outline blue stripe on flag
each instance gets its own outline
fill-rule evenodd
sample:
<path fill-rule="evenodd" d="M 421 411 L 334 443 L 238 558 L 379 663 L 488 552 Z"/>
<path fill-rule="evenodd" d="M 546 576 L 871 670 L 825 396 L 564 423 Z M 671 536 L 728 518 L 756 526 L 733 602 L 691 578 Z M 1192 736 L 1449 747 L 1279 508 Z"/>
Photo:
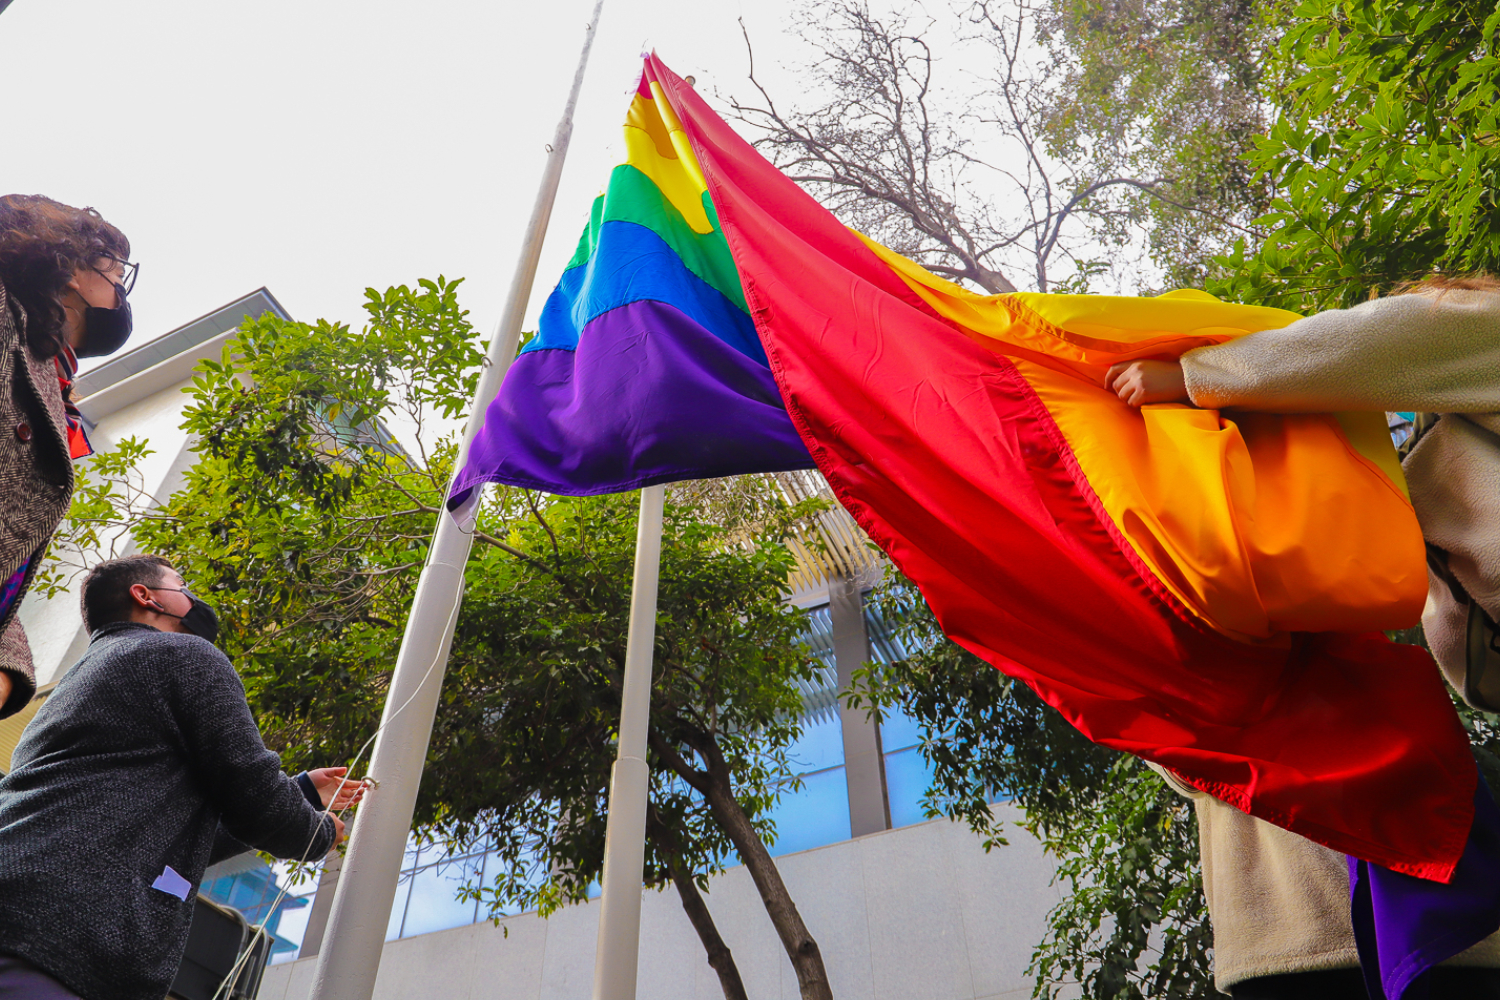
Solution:
<path fill-rule="evenodd" d="M 768 362 L 750 316 L 687 268 L 667 243 L 652 230 L 634 223 L 610 220 L 601 227 L 598 244 L 589 262 L 565 271 L 541 313 L 538 333 L 526 346 L 523 352 L 547 349 L 576 350 L 581 329 L 593 319 L 618 307 L 640 301 L 657 301 L 673 306 L 727 345 L 765 366 Z"/>

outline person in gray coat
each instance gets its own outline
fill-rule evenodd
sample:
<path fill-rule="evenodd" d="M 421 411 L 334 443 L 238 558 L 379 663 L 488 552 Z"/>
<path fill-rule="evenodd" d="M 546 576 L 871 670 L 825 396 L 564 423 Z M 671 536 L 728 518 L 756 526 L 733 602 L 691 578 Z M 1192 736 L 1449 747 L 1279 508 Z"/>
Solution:
<path fill-rule="evenodd" d="M 218 620 L 165 560 L 149 555 L 101 562 L 84 580 L 81 607 L 91 646 L 38 711 L 14 753 L 12 770 L 0 782 L 0 1000 L 23 997 L 51 1000 L 162 1000 L 182 960 L 198 887 L 208 864 L 253 848 L 287 859 L 316 861 L 338 844 L 345 826 L 334 812 L 359 801 L 363 785 L 345 780 L 345 768 L 320 769 L 292 779 L 281 771 L 279 757 L 265 747 L 232 663 L 214 644 Z"/>
<path fill-rule="evenodd" d="M 90 454 L 81 416 L 68 397 L 79 357 L 108 355 L 122 347 L 133 327 L 127 297 L 135 275 L 128 239 L 91 208 L 77 209 L 41 196 L 0 196 L 0 719 L 15 713 L 27 704 L 36 690 L 30 646 L 15 614 L 44 556 L 47 545 L 68 508 L 74 486 L 72 460 Z"/>

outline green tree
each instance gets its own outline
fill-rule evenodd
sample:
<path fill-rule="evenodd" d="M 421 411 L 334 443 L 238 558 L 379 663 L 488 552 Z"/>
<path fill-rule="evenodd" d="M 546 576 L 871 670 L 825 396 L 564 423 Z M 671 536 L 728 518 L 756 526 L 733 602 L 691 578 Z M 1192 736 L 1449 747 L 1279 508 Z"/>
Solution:
<path fill-rule="evenodd" d="M 1258 222 L 1267 235 L 1243 240 L 1220 261 L 1224 278 L 1210 288 L 1229 297 L 1303 311 L 1348 306 L 1432 272 L 1457 273 L 1500 270 L 1500 217 L 1496 193 L 1500 186 L 1500 13 L 1493 4 L 1462 0 L 1386 0 L 1374 4 L 1309 0 L 1296 4 L 1275 56 L 1284 84 L 1273 96 L 1279 107 L 1276 120 L 1249 160 L 1277 191 L 1269 213 Z"/>
<path fill-rule="evenodd" d="M 1033 6 L 1039 37 L 1046 49 L 1050 101 L 1042 108 L 1041 127 L 1052 155 L 1069 164 L 1086 164 L 1090 175 L 1161 178 L 1153 187 L 1119 186 L 1107 192 L 1115 210 L 1105 217 L 1117 239 L 1142 239 L 1165 287 L 1199 287 L 1216 270 L 1213 259 L 1229 251 L 1236 239 L 1259 237 L 1253 221 L 1269 207 L 1270 184 L 1246 159 L 1268 126 L 1273 108 L 1266 99 L 1267 73 L 1282 24 L 1274 2 L 1253 0 L 1050 0 Z"/>
<path fill-rule="evenodd" d="M 64 551 L 128 525 L 141 549 L 167 555 L 221 614 L 223 647 L 235 662 L 268 743 L 293 767 L 351 757 L 378 725 L 413 591 L 453 468 L 456 418 L 465 412 L 481 359 L 453 281 L 368 292 L 366 328 L 290 323 L 268 315 L 244 325 L 218 361 L 202 364 L 183 426 L 195 435 L 197 458 L 181 490 L 159 502 L 130 487 L 130 461 L 104 457 L 64 532 Z M 457 629 L 417 807 L 417 831 L 452 846 L 494 842 L 503 870 L 491 883 L 469 887 L 497 914 L 507 907 L 552 909 L 582 899 L 601 872 L 608 788 L 618 722 L 636 527 L 636 495 L 560 499 L 505 487 L 491 490 L 479 512 Z M 785 600 L 792 557 L 782 540 L 818 503 L 789 506 L 770 480 L 751 479 L 717 487 L 697 485 L 671 492 L 666 510 L 653 671 L 646 882 L 675 887 L 730 1000 L 745 996 L 739 973 L 702 897 L 708 878 L 736 856 L 746 865 L 808 999 L 832 997 L 820 954 L 766 849 L 776 835 L 767 810 L 795 785 L 786 750 L 799 734 L 803 687 L 820 684 L 819 668 L 802 643 L 803 619 Z M 144 446 L 130 441 L 122 454 L 139 457 Z"/>

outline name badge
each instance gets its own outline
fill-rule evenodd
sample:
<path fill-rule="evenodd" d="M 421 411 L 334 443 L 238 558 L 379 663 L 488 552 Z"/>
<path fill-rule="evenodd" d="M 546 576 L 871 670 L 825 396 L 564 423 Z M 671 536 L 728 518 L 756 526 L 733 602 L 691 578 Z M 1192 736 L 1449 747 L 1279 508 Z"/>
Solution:
<path fill-rule="evenodd" d="M 192 884 L 169 866 L 164 866 L 163 872 L 152 884 L 152 888 L 177 897 L 182 901 L 186 901 L 188 894 L 192 889 Z"/>

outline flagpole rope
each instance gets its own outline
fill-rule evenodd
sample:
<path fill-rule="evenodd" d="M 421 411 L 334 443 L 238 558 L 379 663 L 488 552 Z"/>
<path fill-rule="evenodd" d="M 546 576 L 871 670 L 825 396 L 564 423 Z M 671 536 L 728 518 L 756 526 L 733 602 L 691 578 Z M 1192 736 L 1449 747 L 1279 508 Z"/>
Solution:
<path fill-rule="evenodd" d="M 383 731 L 411 704 L 443 657 L 444 652 L 440 649 L 407 699 L 379 725 L 352 759 L 329 801 L 320 813 L 320 817 L 335 815 L 340 819 L 351 806 L 347 805 L 335 814 L 331 812 L 332 804 L 347 785 L 355 783 L 349 776 Z M 242 972 L 253 949 L 245 946 L 237 958 L 236 962 L 214 993 L 213 1000 L 228 1000 L 234 983 Z M 251 944 L 262 936 L 269 936 L 266 926 L 288 893 L 290 885 L 282 887 L 250 936 Z M 447 619 L 448 628 L 453 629 L 461 601 L 462 586 L 457 591 Z M 300 857 L 294 864 L 304 866 L 317 838 L 315 831 Z M 378 790 L 378 781 L 367 777 L 361 783 L 372 782 L 372 790 Z"/>

